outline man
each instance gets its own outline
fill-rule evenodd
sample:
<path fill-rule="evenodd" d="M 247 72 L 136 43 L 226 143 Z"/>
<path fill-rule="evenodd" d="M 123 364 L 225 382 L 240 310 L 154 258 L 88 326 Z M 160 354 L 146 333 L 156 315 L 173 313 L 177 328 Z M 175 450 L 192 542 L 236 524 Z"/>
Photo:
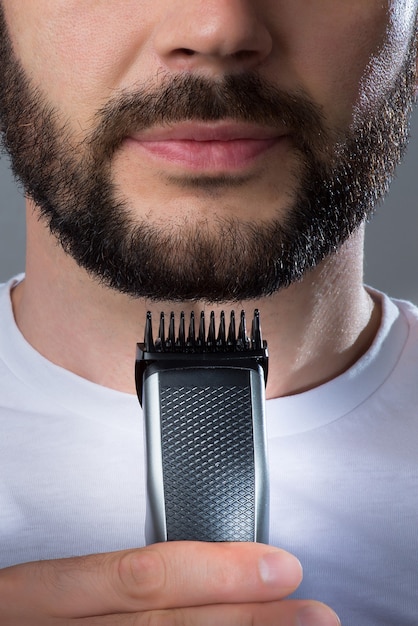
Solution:
<path fill-rule="evenodd" d="M 386 191 L 406 144 L 416 81 L 416 0 L 319 1 L 252 0 L 71 2 L 2 0 L 0 112 L 4 144 L 27 193 L 27 273 L 3 287 L 0 368 L 2 445 L 0 619 L 1 624 L 187 624 L 337 624 L 337 618 L 325 605 L 303 599 L 283 599 L 300 584 L 300 567 L 284 547 L 303 562 L 304 580 L 294 597 L 315 599 L 333 606 L 346 626 L 416 625 L 418 569 L 416 449 L 418 426 L 415 366 L 417 356 L 417 311 L 362 286 L 363 224 Z M 135 345 L 142 337 L 146 311 L 230 308 L 259 308 L 271 357 L 267 393 L 267 424 L 271 465 L 271 544 L 277 548 L 245 544 L 170 543 L 143 549 L 144 489 L 140 416 L 132 373 Z"/>

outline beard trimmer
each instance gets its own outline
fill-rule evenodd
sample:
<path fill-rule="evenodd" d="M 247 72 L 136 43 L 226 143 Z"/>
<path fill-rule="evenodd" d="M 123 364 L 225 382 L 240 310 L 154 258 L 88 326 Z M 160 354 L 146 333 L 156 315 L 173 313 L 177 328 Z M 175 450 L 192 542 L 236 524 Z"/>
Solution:
<path fill-rule="evenodd" d="M 268 543 L 269 493 L 265 423 L 265 387 L 268 369 L 267 343 L 262 339 L 259 312 L 255 310 L 250 337 L 246 331 L 245 312 L 241 313 L 237 330 L 234 312 L 230 313 L 229 328 L 227 333 L 225 314 L 221 312 L 218 334 L 215 327 L 215 315 L 211 312 L 207 336 L 205 316 L 202 311 L 199 321 L 191 314 L 187 333 L 184 313 L 180 315 L 178 333 L 176 337 L 174 313 L 169 316 L 167 334 L 165 314 L 160 315 L 158 335 L 154 342 L 151 313 L 147 313 L 144 343 L 137 345 L 136 382 L 138 397 L 144 412 L 147 470 L 147 504 L 146 543 L 181 540 L 222 541 L 252 541 Z"/>

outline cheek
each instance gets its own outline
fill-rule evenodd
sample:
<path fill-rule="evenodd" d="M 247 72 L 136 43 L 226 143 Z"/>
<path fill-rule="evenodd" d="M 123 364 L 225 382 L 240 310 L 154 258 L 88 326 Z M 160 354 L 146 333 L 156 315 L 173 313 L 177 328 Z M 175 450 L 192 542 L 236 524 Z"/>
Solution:
<path fill-rule="evenodd" d="M 413 30 L 416 25 L 417 15 L 417 0 L 392 0 L 390 12 L 391 14 L 391 22 L 396 38 L 404 39 L 412 35 Z"/>
<path fill-rule="evenodd" d="M 305 4 L 300 0 L 299 14 L 304 16 L 302 20 L 294 21 L 293 30 L 287 37 L 288 58 L 292 60 L 290 75 L 297 77 L 299 83 L 318 104 L 322 105 L 329 127 L 346 129 L 353 121 L 360 104 L 366 99 L 376 101 L 378 96 L 384 96 L 401 68 L 409 39 L 403 32 L 403 37 L 394 38 L 395 25 L 389 7 L 392 3 L 373 0 L 331 0 L 319 0 Z M 411 29 L 412 18 L 408 23 Z"/>
<path fill-rule="evenodd" d="M 376 91 L 377 87 L 375 75 L 375 68 L 381 65 L 380 52 L 384 47 L 384 31 L 365 28 L 362 22 L 358 27 L 349 32 L 343 32 L 335 41 L 327 56 L 329 62 L 326 66 L 326 74 L 331 77 L 330 83 L 323 79 L 322 84 L 326 86 L 327 91 L 323 95 L 334 117 L 333 122 L 345 128 L 353 122 L 355 113 L 360 105 L 364 100 L 366 91 L 366 85 L 372 86 Z M 381 85 L 380 91 L 386 93 L 386 79 L 387 73 L 382 71 L 379 78 L 385 82 L 385 86 Z M 387 59 L 387 65 L 394 70 L 391 60 Z M 324 57 L 324 65 L 328 62 Z M 352 36 L 355 31 L 357 36 Z"/>
<path fill-rule="evenodd" d="M 359 105 L 360 109 L 372 107 L 381 102 L 398 77 L 409 53 L 409 49 L 414 36 L 414 31 L 416 27 L 416 19 L 417 5 L 416 0 L 401 0 L 392 2 L 389 18 L 389 22 L 384 42 L 377 54 L 373 56 L 363 80 Z"/>
<path fill-rule="evenodd" d="M 74 128 L 86 130 L 90 127 L 93 115 L 101 105 L 106 103 L 114 90 L 137 82 L 141 77 L 141 65 L 148 66 L 146 44 L 151 26 L 147 2 L 138 3 L 133 0 L 112 2 L 112 7 L 108 0 L 80 0 L 70 1 L 50 0 L 33 2 L 28 0 L 24 11 L 10 0 L 5 0 L 6 17 L 14 49 L 26 73 L 45 95 L 50 103 L 60 111 L 63 120 L 72 119 Z M 133 18 L 139 14 L 138 5 L 141 4 L 141 20 Z"/>

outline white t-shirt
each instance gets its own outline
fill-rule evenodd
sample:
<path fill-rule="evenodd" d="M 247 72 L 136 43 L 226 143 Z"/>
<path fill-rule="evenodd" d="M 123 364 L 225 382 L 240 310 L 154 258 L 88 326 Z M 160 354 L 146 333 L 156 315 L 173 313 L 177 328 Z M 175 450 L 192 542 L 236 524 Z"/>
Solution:
<path fill-rule="evenodd" d="M 393 302 L 383 295 L 371 292 L 383 301 L 383 325 L 370 349 L 351 369 L 328 383 L 302 394 L 267 401 L 267 412 L 271 482 L 271 543 L 288 549 L 300 558 L 306 576 L 296 596 L 321 600 L 331 605 L 339 614 L 344 626 L 418 626 L 418 310 L 406 302 Z M 141 410 L 136 397 L 98 386 L 47 361 L 27 343 L 15 325 L 8 292 L 17 279 L 0 288 L 0 567 L 22 562 L 138 547 L 144 544 L 145 492 L 142 423 Z"/>

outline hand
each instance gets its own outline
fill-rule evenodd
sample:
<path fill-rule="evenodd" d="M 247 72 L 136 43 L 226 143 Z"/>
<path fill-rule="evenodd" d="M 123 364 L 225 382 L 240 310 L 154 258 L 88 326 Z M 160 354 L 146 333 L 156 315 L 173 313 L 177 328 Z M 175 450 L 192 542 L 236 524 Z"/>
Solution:
<path fill-rule="evenodd" d="M 212 544 L 192 542 L 170 542 L 136 550 L 75 558 L 24 564 L 0 570 L 0 624 L 6 626 L 276 626 L 337 626 L 339 622 L 334 613 L 323 605 L 311 601 L 281 600 L 300 585 L 302 574 L 299 562 L 287 552 L 259 544 Z"/>

